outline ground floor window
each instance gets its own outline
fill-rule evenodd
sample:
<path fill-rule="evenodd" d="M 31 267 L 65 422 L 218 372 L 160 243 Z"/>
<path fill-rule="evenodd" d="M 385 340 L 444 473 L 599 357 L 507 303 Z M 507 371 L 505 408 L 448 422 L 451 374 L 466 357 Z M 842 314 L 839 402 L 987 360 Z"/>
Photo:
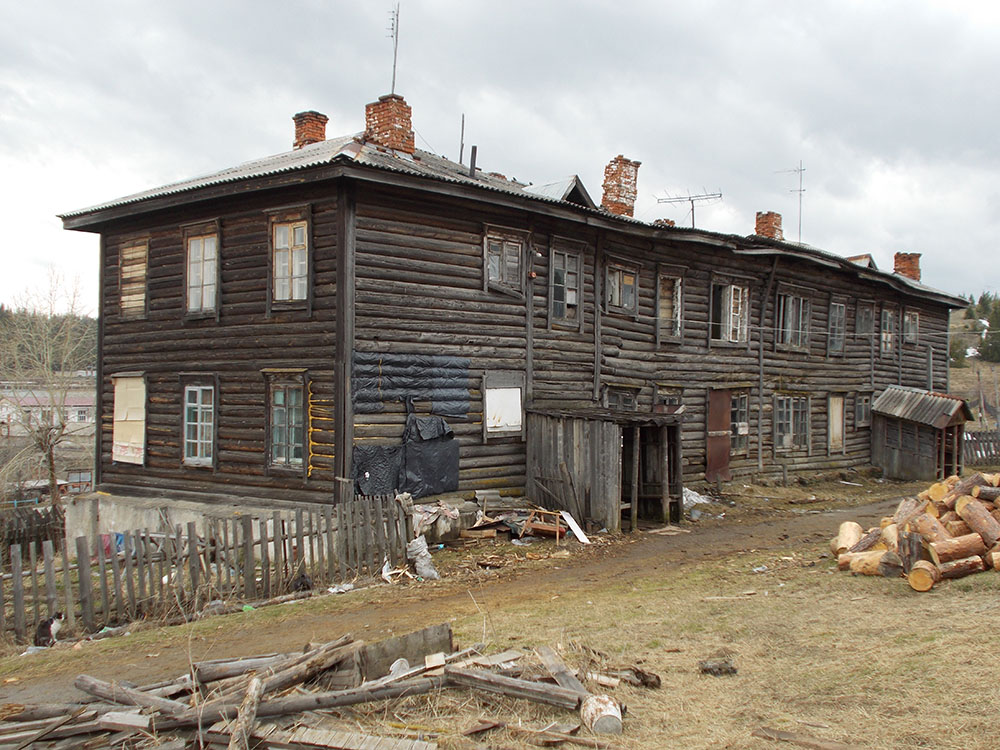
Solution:
<path fill-rule="evenodd" d="M 271 382 L 269 388 L 270 410 L 270 440 L 269 461 L 273 467 L 300 468 L 303 463 L 305 436 L 305 408 L 304 387 L 301 381 L 276 380 Z"/>
<path fill-rule="evenodd" d="M 210 385 L 189 385 L 185 387 L 184 438 L 184 464 L 203 466 L 212 464 L 214 456 L 215 419 L 215 387 Z"/>
<path fill-rule="evenodd" d="M 122 375 L 114 378 L 114 402 L 112 454 L 112 461 L 143 465 L 145 452 L 145 421 L 146 389 L 144 377 L 140 375 Z"/>
<path fill-rule="evenodd" d="M 809 398 L 800 396 L 778 396 L 776 400 L 774 422 L 775 446 L 776 450 L 786 450 L 807 448 L 809 437 Z"/>
<path fill-rule="evenodd" d="M 731 436 L 730 440 L 731 454 L 735 455 L 746 454 L 749 449 L 749 393 L 734 391 L 731 396 Z"/>
<path fill-rule="evenodd" d="M 871 393 L 858 393 L 855 398 L 855 428 L 867 427 L 871 425 Z"/>

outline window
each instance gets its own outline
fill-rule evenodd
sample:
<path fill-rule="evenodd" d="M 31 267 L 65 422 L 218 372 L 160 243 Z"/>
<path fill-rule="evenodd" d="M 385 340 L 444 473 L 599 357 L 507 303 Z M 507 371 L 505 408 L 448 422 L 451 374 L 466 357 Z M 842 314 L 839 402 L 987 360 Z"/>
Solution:
<path fill-rule="evenodd" d="M 553 249 L 551 253 L 551 273 L 550 284 L 551 318 L 554 323 L 579 325 L 581 319 L 580 308 L 581 284 L 581 257 L 579 253 Z"/>
<path fill-rule="evenodd" d="M 869 427 L 871 423 L 871 394 L 857 394 L 855 398 L 855 428 Z"/>
<path fill-rule="evenodd" d="M 749 289 L 745 286 L 722 284 L 716 284 L 712 285 L 712 303 L 710 327 L 711 340 L 735 343 L 745 343 L 748 339 L 748 323 Z"/>
<path fill-rule="evenodd" d="M 143 317 L 146 313 L 146 285 L 148 244 L 145 241 L 126 245 L 120 250 L 120 314 L 125 317 Z"/>
<path fill-rule="evenodd" d="M 300 469 L 303 464 L 305 437 L 305 410 L 304 387 L 301 379 L 274 379 L 269 384 L 270 419 L 269 428 L 269 462 L 272 467 L 291 468 Z"/>
<path fill-rule="evenodd" d="M 680 412 L 683 408 L 683 388 L 674 386 L 657 384 L 655 387 L 653 401 L 653 411 L 659 413 L 671 414 Z"/>
<path fill-rule="evenodd" d="M 881 315 L 880 344 L 880 351 L 883 356 L 891 356 L 895 350 L 895 341 L 897 322 L 897 314 L 896 310 L 888 308 L 883 308 Z"/>
<path fill-rule="evenodd" d="M 842 303 L 834 303 L 830 304 L 829 320 L 828 343 L 828 351 L 831 353 L 843 353 L 845 345 L 846 317 L 846 305 Z"/>
<path fill-rule="evenodd" d="M 915 311 L 909 311 L 905 313 L 903 320 L 903 342 L 909 344 L 916 344 L 919 339 L 919 313 Z"/>
<path fill-rule="evenodd" d="M 858 303 L 855 324 L 856 334 L 859 339 L 870 339 L 874 333 L 874 306 L 870 303 Z"/>
<path fill-rule="evenodd" d="M 184 390 L 184 447 L 183 460 L 184 464 L 201 466 L 212 465 L 214 453 L 215 419 L 215 386 L 197 385 L 187 385 Z"/>
<path fill-rule="evenodd" d="M 749 395 L 745 392 L 732 392 L 731 397 L 731 429 L 730 446 L 731 454 L 747 454 L 749 449 Z"/>
<path fill-rule="evenodd" d="M 491 289 L 512 293 L 519 295 L 523 293 L 524 285 L 524 259 L 527 242 L 526 235 L 489 230 L 485 238 L 485 280 L 484 291 Z"/>
<path fill-rule="evenodd" d="M 86 422 L 90 421 L 90 408 L 76 408 L 73 413 L 73 417 L 72 421 L 80 423 Z"/>
<path fill-rule="evenodd" d="M 216 309 L 218 276 L 217 233 L 187 237 L 187 313 L 201 313 L 212 312 Z"/>
<path fill-rule="evenodd" d="M 679 339 L 682 335 L 682 311 L 683 307 L 682 288 L 682 279 L 679 275 L 661 272 L 658 276 L 657 297 L 657 331 L 658 341 Z"/>
<path fill-rule="evenodd" d="M 776 400 L 774 416 L 775 450 L 786 450 L 807 448 L 809 444 L 809 401 L 807 397 L 793 396 L 777 396 Z"/>
<path fill-rule="evenodd" d="M 503 437 L 524 437 L 524 394 L 525 380 L 523 372 L 489 372 L 484 375 L 483 384 L 483 424 L 484 440 Z"/>
<path fill-rule="evenodd" d="M 140 374 L 124 374 L 114 377 L 114 400 L 112 458 L 115 462 L 143 464 L 145 452 L 145 423 L 146 389 L 144 377 Z"/>
<path fill-rule="evenodd" d="M 810 303 L 805 297 L 789 294 L 781 294 L 778 298 L 778 320 L 777 343 L 788 347 L 801 348 L 807 348 L 809 343 L 808 335 L 809 333 Z"/>
<path fill-rule="evenodd" d="M 638 408 L 638 390 L 630 388 L 624 388 L 608 387 L 605 398 L 607 408 L 617 411 L 636 411 Z"/>
<path fill-rule="evenodd" d="M 293 222 L 275 222 L 272 226 L 273 255 L 272 260 L 272 302 L 294 302 L 307 300 L 308 296 L 309 261 L 308 256 L 308 226 L 306 220 Z"/>
<path fill-rule="evenodd" d="M 606 304 L 608 311 L 624 313 L 634 315 L 638 312 L 638 269 L 634 267 L 613 263 L 607 267 L 606 276 Z"/>

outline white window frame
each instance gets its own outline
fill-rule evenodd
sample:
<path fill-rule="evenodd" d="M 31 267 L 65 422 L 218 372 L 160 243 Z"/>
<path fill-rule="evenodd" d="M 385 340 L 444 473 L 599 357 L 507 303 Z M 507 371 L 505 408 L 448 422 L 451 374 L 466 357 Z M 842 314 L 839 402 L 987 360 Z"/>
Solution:
<path fill-rule="evenodd" d="M 776 452 L 787 452 L 799 450 L 811 450 L 811 408 L 809 396 L 793 395 L 776 395 L 774 407 L 774 447 Z"/>
<path fill-rule="evenodd" d="M 484 442 L 495 439 L 515 437 L 523 439 L 526 432 L 525 403 L 525 376 L 523 372 L 513 371 L 492 371 L 484 374 L 482 384 L 482 425 Z"/>
<path fill-rule="evenodd" d="M 523 299 L 526 280 L 530 241 L 530 233 L 487 225 L 483 239 L 483 291 L 498 291 Z M 516 268 L 510 264 L 510 259 L 516 259 Z"/>
<path fill-rule="evenodd" d="M 811 305 L 808 297 L 794 292 L 780 292 L 778 296 L 776 334 L 776 343 L 783 348 L 806 350 L 809 346 L 809 332 L 811 316 Z"/>
<path fill-rule="evenodd" d="M 217 389 L 215 385 L 193 383 L 184 385 L 183 397 L 182 436 L 182 462 L 189 466 L 214 466 L 215 442 L 217 424 Z M 206 401 L 205 394 L 211 394 L 211 402 Z M 194 427 L 194 436 L 190 434 Z"/>
<path fill-rule="evenodd" d="M 891 357 L 895 355 L 897 346 L 897 333 L 899 312 L 897 308 L 885 306 L 881 309 L 879 335 L 880 346 L 879 350 L 882 357 Z"/>
<path fill-rule="evenodd" d="M 833 354 L 844 354 L 846 346 L 846 314 L 847 306 L 845 302 L 831 301 L 829 308 L 828 335 L 828 353 Z"/>
<path fill-rule="evenodd" d="M 271 226 L 271 264 L 272 268 L 271 291 L 271 300 L 273 304 L 280 305 L 284 303 L 303 303 L 308 301 L 309 295 L 310 242 L 309 233 L 309 222 L 303 219 L 289 221 L 274 221 Z M 285 240 L 279 242 L 279 232 L 287 235 Z M 296 232 L 301 232 L 300 237 L 296 236 Z M 288 255 L 282 257 L 283 252 Z"/>
<path fill-rule="evenodd" d="M 749 320 L 749 285 L 722 281 L 712 281 L 712 298 L 709 317 L 710 340 L 714 343 L 748 344 Z M 715 319 L 715 304 L 716 294 L 722 292 L 719 307 L 721 316 L 720 320 Z M 713 331 L 717 327 L 722 337 L 713 336 Z"/>
<path fill-rule="evenodd" d="M 750 443 L 750 407 L 749 392 L 745 390 L 732 390 L 730 396 L 730 420 L 731 424 L 730 447 L 730 455 L 748 455 Z M 742 420 L 737 418 L 744 415 Z"/>
<path fill-rule="evenodd" d="M 919 341 L 919 311 L 909 310 L 903 314 L 903 342 L 907 344 L 917 344 Z"/>
<path fill-rule="evenodd" d="M 188 315 L 202 315 L 216 313 L 219 302 L 219 233 L 215 231 L 188 232 L 185 243 L 186 255 L 186 282 L 185 307 Z"/>

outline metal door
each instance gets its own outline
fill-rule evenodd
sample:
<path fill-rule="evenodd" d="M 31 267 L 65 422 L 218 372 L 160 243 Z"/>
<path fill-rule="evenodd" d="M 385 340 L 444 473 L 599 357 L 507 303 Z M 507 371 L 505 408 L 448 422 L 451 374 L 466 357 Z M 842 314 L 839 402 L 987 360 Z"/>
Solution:
<path fill-rule="evenodd" d="M 708 400 L 706 454 L 706 481 L 727 481 L 731 479 L 729 463 L 731 444 L 731 404 L 732 392 L 728 389 L 709 390 Z"/>

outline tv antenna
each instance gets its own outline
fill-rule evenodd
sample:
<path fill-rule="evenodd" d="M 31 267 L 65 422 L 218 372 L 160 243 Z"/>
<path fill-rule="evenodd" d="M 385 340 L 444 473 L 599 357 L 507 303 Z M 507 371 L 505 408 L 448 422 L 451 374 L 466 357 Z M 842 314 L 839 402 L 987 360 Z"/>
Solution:
<path fill-rule="evenodd" d="M 391 94 L 395 93 L 398 44 L 399 32 L 399 10 L 400 6 L 398 1 L 389 12 L 390 20 L 388 30 L 388 36 L 393 39 L 393 60 L 392 73 Z"/>
<path fill-rule="evenodd" d="M 695 229 L 695 203 L 700 202 L 717 201 L 722 199 L 722 191 L 713 193 L 705 193 L 694 195 L 661 198 L 657 198 L 657 203 L 671 204 L 690 203 L 691 211 L 691 227 Z"/>
<path fill-rule="evenodd" d="M 802 212 L 802 208 L 803 194 L 805 190 L 803 186 L 803 174 L 805 170 L 801 159 L 798 166 L 799 167 L 786 170 L 780 170 L 775 173 L 798 173 L 799 185 L 797 189 L 790 189 L 789 192 L 798 193 L 798 243 L 801 244 Z"/>

